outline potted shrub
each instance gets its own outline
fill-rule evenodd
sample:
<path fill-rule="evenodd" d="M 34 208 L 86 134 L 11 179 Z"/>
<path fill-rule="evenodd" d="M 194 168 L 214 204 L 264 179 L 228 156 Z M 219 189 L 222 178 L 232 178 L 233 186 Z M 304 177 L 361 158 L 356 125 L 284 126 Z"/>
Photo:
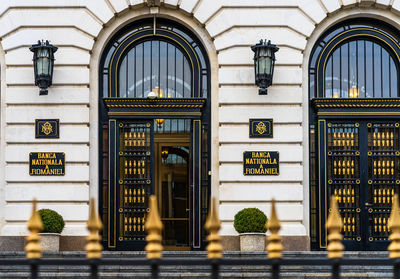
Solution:
<path fill-rule="evenodd" d="M 265 214 L 260 210 L 256 208 L 245 208 L 237 213 L 234 218 L 234 226 L 235 230 L 239 233 L 240 243 L 240 251 L 265 251 L 265 233 L 267 230 L 266 226 L 267 218 Z"/>
<path fill-rule="evenodd" d="M 43 229 L 40 234 L 42 238 L 41 240 L 41 244 L 43 251 L 47 251 L 58 252 L 59 250 L 60 236 L 65 224 L 62 216 L 55 211 L 50 209 L 42 209 L 38 211 L 43 223 Z"/>

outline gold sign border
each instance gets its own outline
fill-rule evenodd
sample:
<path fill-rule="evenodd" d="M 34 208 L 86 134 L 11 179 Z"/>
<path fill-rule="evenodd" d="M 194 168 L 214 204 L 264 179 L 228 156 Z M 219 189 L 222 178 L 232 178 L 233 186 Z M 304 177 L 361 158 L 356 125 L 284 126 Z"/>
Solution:
<path fill-rule="evenodd" d="M 28 169 L 29 175 L 33 177 L 42 176 L 65 176 L 66 170 L 66 165 L 65 152 L 30 152 L 29 155 Z M 61 175 L 32 175 L 30 169 L 31 171 L 31 157 L 32 153 L 58 153 L 63 155 L 64 157 L 64 173 Z"/>
<path fill-rule="evenodd" d="M 243 169 L 243 175 L 246 176 L 279 176 L 280 174 L 280 155 L 279 151 L 243 151 L 243 159 L 242 163 Z M 278 168 L 279 170 L 277 174 L 245 174 L 245 161 L 244 154 L 247 152 L 273 152 L 278 154 Z"/>

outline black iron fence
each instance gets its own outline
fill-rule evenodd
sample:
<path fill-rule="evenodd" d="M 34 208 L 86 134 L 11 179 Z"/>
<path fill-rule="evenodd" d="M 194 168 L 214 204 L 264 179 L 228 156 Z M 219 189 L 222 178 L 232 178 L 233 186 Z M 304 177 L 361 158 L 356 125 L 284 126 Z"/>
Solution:
<path fill-rule="evenodd" d="M 393 268 L 393 278 L 400 278 L 400 213 L 397 194 L 393 200 L 393 205 L 388 225 L 390 233 L 389 258 L 377 258 L 343 259 L 343 253 L 344 247 L 341 242 L 344 237 L 340 234 L 343 224 L 338 209 L 335 197 L 331 198 L 330 213 L 327 222 L 329 244 L 327 258 L 308 258 L 304 257 L 286 258 L 282 256 L 283 249 L 281 236 L 279 236 L 280 225 L 275 208 L 275 202 L 272 200 L 272 209 L 267 226 L 269 230 L 266 258 L 223 258 L 221 240 L 219 235 L 220 223 L 216 209 L 215 199 L 212 200 L 210 211 L 205 227 L 209 233 L 208 237 L 207 258 L 182 257 L 170 258 L 162 258 L 162 239 L 161 235 L 162 225 L 157 209 L 155 197 L 150 197 L 150 211 L 147 217 L 145 228 L 148 233 L 147 238 L 146 257 L 140 258 L 102 258 L 99 231 L 101 230 L 102 225 L 95 208 L 94 200 L 91 201 L 89 218 L 87 226 L 90 233 L 87 238 L 86 253 L 86 259 L 78 258 L 42 258 L 39 232 L 42 226 L 41 221 L 36 210 L 36 201 L 33 202 L 33 211 L 27 227 L 31 233 L 27 236 L 26 259 L 0 259 L 0 266 L 29 266 L 31 279 L 37 279 L 41 266 L 83 266 L 90 267 L 90 278 L 94 279 L 101 278 L 99 271 L 100 267 L 121 266 L 137 266 L 148 267 L 150 271 L 148 277 L 155 279 L 161 276 L 160 268 L 171 266 L 181 266 L 185 267 L 202 266 L 209 267 L 209 278 L 216 279 L 221 277 L 221 268 L 228 266 L 244 266 L 248 267 L 259 266 L 268 267 L 270 272 L 269 278 L 276 279 L 281 278 L 281 267 L 292 266 L 314 267 L 321 266 L 329 268 L 331 272 L 331 278 L 336 279 L 341 278 L 340 268 L 346 266 L 387 266 Z"/>

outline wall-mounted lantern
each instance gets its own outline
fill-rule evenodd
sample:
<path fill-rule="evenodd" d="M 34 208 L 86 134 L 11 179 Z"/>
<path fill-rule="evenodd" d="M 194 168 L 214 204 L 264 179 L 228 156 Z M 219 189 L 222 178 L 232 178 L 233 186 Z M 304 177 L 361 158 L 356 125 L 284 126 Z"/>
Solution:
<path fill-rule="evenodd" d="M 33 58 L 34 71 L 35 79 L 35 83 L 40 89 L 39 95 L 47 95 L 48 93 L 47 88 L 52 85 L 53 70 L 54 64 L 54 54 L 58 48 L 52 45 L 46 40 L 45 43 L 42 39 L 42 41 L 38 41 L 38 44 L 33 45 L 29 48 L 34 53 Z"/>
<path fill-rule="evenodd" d="M 269 41 L 264 40 L 260 40 L 258 44 L 252 46 L 251 48 L 254 53 L 255 82 L 258 87 L 260 87 L 259 91 L 259 95 L 267 95 L 267 90 L 266 88 L 272 85 L 273 74 L 274 70 L 275 58 L 275 53 L 280 49 L 273 44 Z"/>

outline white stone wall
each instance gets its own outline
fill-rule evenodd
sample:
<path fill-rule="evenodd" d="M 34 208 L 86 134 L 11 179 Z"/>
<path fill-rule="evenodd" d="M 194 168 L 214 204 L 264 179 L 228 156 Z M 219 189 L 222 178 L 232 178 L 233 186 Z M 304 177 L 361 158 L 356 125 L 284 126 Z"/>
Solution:
<path fill-rule="evenodd" d="M 164 0 L 158 15 L 178 20 L 193 29 L 205 43 L 210 58 L 212 70 L 213 122 L 213 144 L 212 193 L 220 200 L 220 216 L 223 222 L 222 235 L 236 235 L 232 223 L 234 214 L 242 208 L 256 206 L 269 214 L 271 198 L 278 200 L 278 214 L 283 223 L 282 235 L 308 235 L 308 208 L 307 71 L 308 57 L 313 43 L 321 32 L 336 20 L 361 15 L 372 15 L 395 22 L 400 11 L 400 0 L 250 0 Z M 87 217 L 89 196 L 97 197 L 98 187 L 97 149 L 98 63 L 102 48 L 117 27 L 141 17 L 150 16 L 150 9 L 145 7 L 142 0 L 0 0 L 1 80 L 0 217 L 1 235 L 21 235 L 26 233 L 25 223 L 30 213 L 30 202 L 34 196 L 39 200 L 39 207 L 57 209 L 66 219 L 65 235 L 81 235 L 86 233 L 84 223 Z M 279 47 L 273 85 L 266 96 L 259 96 L 254 81 L 252 53 L 250 47 L 261 39 L 269 39 Z M 39 39 L 46 39 L 59 48 L 56 54 L 53 86 L 49 90 L 49 96 L 39 96 L 38 89 L 33 83 L 32 53 L 27 49 Z M 259 177 L 242 175 L 242 152 L 254 150 L 280 151 L 280 176 Z M 28 175 L 28 153 L 34 151 L 61 151 L 66 153 L 66 175 L 62 177 L 32 177 Z M 34 139 L 34 122 L 36 118 L 60 118 L 60 140 Z M 248 139 L 248 118 L 274 118 L 274 139 Z"/>

